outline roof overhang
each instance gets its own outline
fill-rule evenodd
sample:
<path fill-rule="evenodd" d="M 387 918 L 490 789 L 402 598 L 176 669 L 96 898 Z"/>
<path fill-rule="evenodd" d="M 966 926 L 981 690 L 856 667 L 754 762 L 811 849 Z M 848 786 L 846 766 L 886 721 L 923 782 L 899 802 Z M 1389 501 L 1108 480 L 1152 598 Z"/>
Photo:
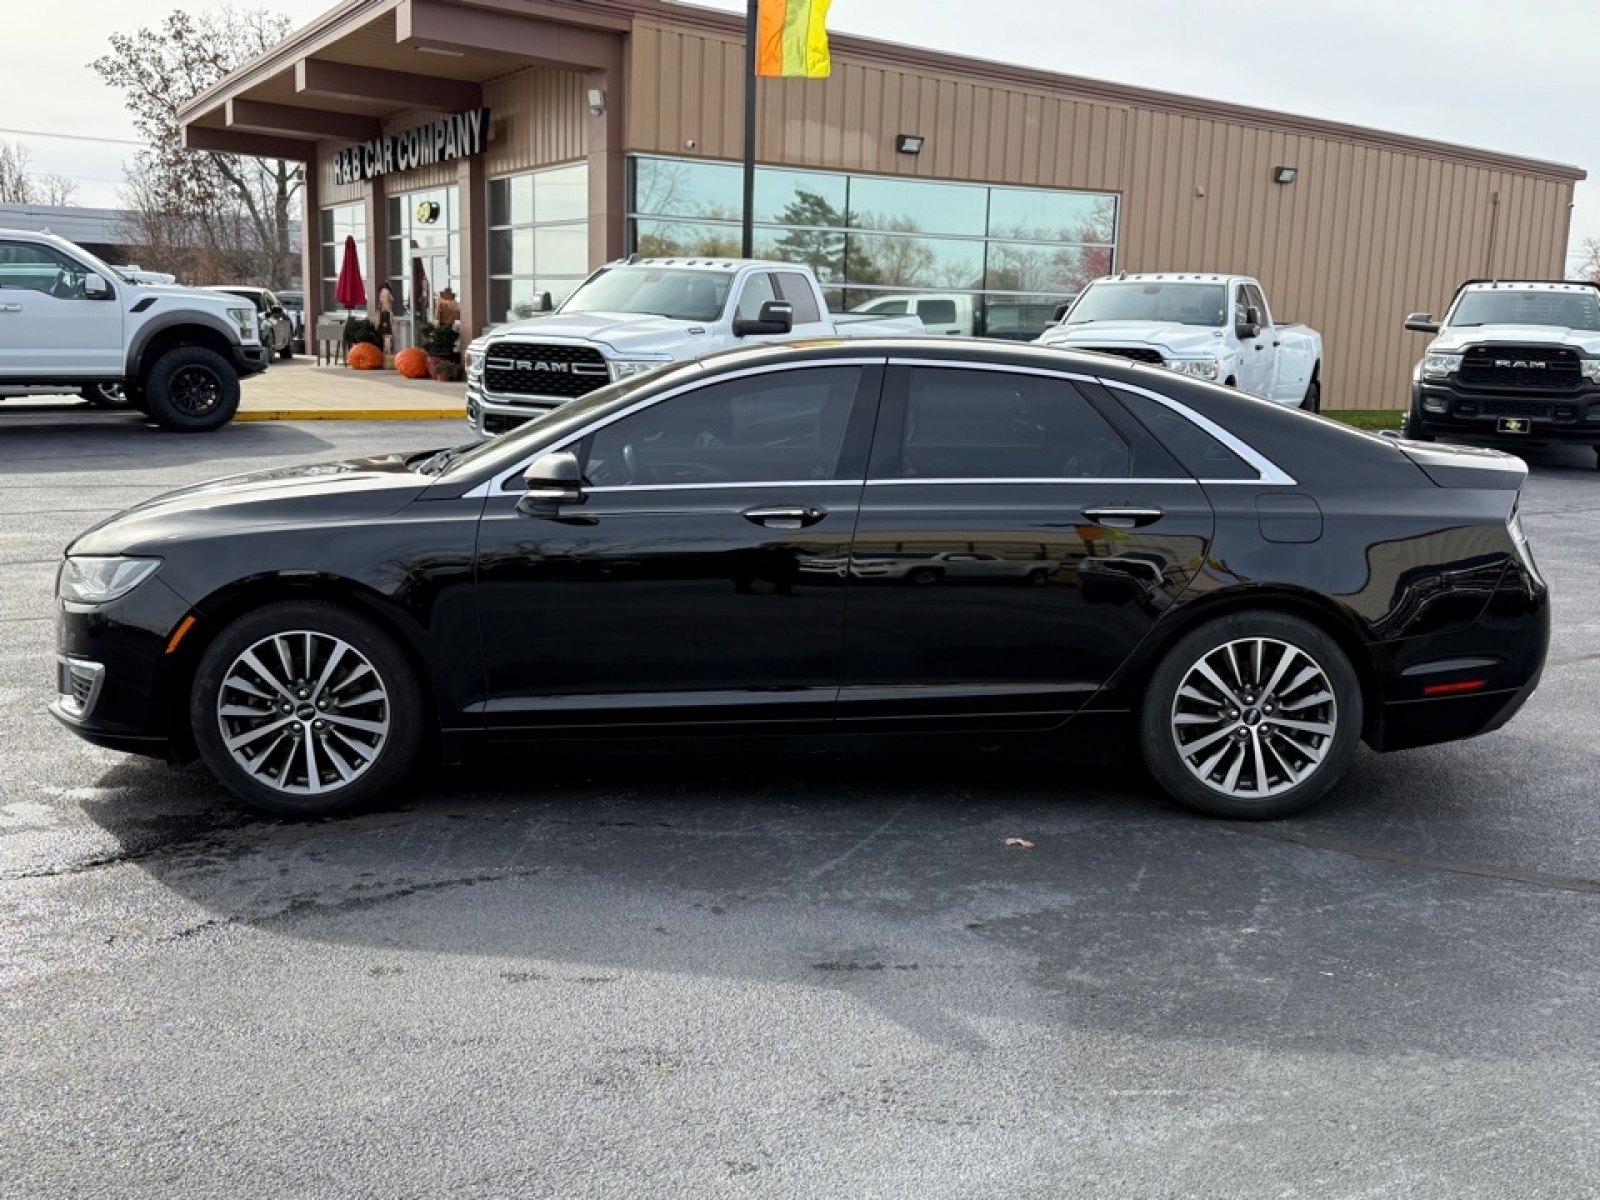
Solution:
<path fill-rule="evenodd" d="M 626 14 L 564 0 L 350 0 L 243 66 L 181 108 L 178 116 L 187 148 L 313 162 L 319 140 L 360 142 L 380 136 L 383 121 L 410 110 L 460 111 L 481 106 L 485 82 L 534 66 L 545 65 L 580 71 L 616 69 L 621 63 L 621 39 L 632 26 Z"/>

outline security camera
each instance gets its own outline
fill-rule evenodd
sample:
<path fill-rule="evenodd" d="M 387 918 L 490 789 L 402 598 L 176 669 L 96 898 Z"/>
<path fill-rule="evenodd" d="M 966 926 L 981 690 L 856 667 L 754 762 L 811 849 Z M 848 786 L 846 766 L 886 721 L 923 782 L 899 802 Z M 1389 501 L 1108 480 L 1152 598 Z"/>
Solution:
<path fill-rule="evenodd" d="M 686 140 L 684 144 L 686 149 L 694 150 L 697 146 L 696 140 L 691 138 Z"/>

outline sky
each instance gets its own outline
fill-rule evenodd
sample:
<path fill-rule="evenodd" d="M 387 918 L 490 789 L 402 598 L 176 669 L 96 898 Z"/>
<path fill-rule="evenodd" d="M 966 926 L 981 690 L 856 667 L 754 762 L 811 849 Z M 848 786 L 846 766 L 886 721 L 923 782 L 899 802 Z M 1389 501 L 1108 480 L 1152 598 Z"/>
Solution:
<path fill-rule="evenodd" d="M 1592 47 L 1600 33 L 1600 5 L 1591 0 L 1522 0 L 1513 7 L 1490 0 L 1000 0 L 832 0 L 831 30 L 1082 76 L 1287 112 L 1577 166 L 1600 176 L 1600 137 Z M 34 173 L 73 177 L 79 204 L 115 208 L 124 164 L 136 152 L 133 127 L 120 99 L 86 65 L 108 49 L 109 35 L 157 25 L 177 7 L 197 12 L 225 7 L 206 0 L 9 0 L 4 73 L 8 103 L 0 111 L 0 138 L 26 147 Z M 1600 179 L 1577 185 L 1569 265 L 1576 265 L 1584 239 L 1600 239 Z M 277 0 L 266 5 L 301 27 L 335 5 L 329 0 Z M 699 0 L 705 6 L 742 12 L 745 0 Z"/>

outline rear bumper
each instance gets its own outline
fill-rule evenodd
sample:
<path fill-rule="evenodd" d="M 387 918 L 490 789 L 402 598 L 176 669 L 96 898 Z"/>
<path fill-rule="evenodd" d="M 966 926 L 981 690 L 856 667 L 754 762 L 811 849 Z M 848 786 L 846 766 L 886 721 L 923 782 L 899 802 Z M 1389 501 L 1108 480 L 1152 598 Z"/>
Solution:
<path fill-rule="evenodd" d="M 1515 565 L 1508 568 L 1480 617 L 1468 627 L 1449 633 L 1404 639 L 1379 648 L 1379 672 L 1384 681 L 1383 698 L 1367 722 L 1366 741 L 1377 751 L 1392 751 L 1468 738 L 1498 730 L 1514 717 L 1538 686 L 1547 654 L 1551 626 L 1547 587 L 1536 576 Z"/>
<path fill-rule="evenodd" d="M 1464 388 L 1451 381 L 1441 382 L 1425 381 L 1414 385 L 1411 416 L 1424 432 L 1446 435 L 1456 434 L 1505 442 L 1536 440 L 1561 440 L 1600 444 L 1600 388 L 1557 393 L 1490 391 Z"/>

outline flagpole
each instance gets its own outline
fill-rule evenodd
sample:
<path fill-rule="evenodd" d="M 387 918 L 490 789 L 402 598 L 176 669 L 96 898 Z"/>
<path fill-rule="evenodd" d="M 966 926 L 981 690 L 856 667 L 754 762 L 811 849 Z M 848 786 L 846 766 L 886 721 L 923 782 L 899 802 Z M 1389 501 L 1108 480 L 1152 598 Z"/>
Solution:
<path fill-rule="evenodd" d="M 745 258 L 753 258 L 753 223 L 757 85 L 756 66 L 759 0 L 748 0 L 745 65 L 745 92 L 743 170 L 743 198 L 741 244 L 741 255 Z"/>

